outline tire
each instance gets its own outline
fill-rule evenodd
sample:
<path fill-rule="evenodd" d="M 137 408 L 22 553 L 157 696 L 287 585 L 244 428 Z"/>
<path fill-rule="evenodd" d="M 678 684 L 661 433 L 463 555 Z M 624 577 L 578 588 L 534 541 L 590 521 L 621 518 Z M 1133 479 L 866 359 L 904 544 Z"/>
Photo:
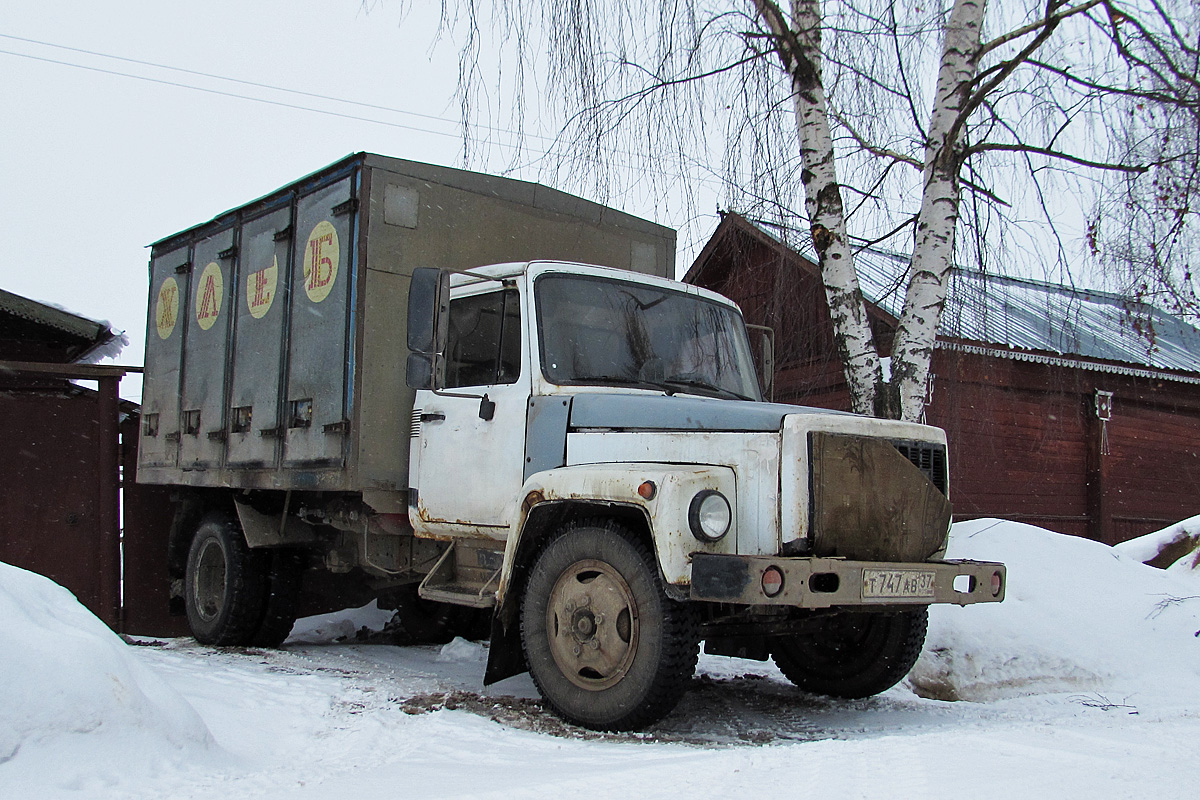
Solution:
<path fill-rule="evenodd" d="M 252 645 L 263 625 L 269 589 L 271 553 L 250 550 L 239 527 L 229 515 L 222 513 L 210 513 L 201 520 L 189 549 L 185 577 L 185 606 L 190 629 L 199 643 L 219 646 Z"/>
<path fill-rule="evenodd" d="M 282 644 L 291 631 L 296 619 L 304 561 L 302 551 L 279 549 L 263 553 L 271 558 L 266 583 L 266 595 L 262 620 L 249 643 L 254 646 L 275 648 Z"/>
<path fill-rule="evenodd" d="M 928 607 L 892 613 L 842 613 L 827 618 L 820 630 L 810 633 L 775 638 L 770 643 L 773 659 L 785 676 L 799 688 L 813 693 L 848 699 L 866 698 L 889 689 L 906 676 L 917 660 L 925 639 L 928 621 Z"/>
<path fill-rule="evenodd" d="M 645 727 L 665 717 L 676 705 L 689 684 L 698 656 L 698 629 L 690 607 L 666 597 L 652 553 L 630 530 L 614 522 L 592 520 L 569 525 L 541 551 L 524 587 L 521 620 L 522 645 L 531 676 L 550 708 L 567 721 L 598 730 L 627 730 Z"/>

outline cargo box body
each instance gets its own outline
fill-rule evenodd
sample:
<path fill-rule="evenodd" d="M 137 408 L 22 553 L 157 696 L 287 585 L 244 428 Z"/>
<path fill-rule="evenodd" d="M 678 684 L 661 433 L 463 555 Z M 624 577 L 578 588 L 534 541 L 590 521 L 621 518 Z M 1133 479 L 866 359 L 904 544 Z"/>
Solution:
<path fill-rule="evenodd" d="M 540 185 L 368 154 L 356 154 L 260 199 L 152 245 L 149 312 L 138 482 L 189 486 L 358 492 L 377 512 L 402 513 L 407 509 L 409 439 L 413 393 L 405 385 L 407 289 L 413 269 L 424 265 L 457 271 L 491 263 L 551 259 L 597 263 L 665 277 L 674 277 L 674 231 Z"/>

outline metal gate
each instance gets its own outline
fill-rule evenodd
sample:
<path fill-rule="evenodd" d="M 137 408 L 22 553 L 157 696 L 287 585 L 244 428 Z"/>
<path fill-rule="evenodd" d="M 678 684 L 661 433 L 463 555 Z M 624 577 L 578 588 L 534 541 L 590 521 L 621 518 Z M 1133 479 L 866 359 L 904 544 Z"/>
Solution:
<path fill-rule="evenodd" d="M 166 543 L 171 515 L 165 488 L 134 486 L 138 420 L 135 407 L 119 402 L 118 384 L 127 367 L 0 362 L 0 441 L 4 442 L 4 458 L 0 460 L 0 561 L 43 574 L 73 592 L 79 601 L 117 632 L 146 635 L 182 635 L 187 629 L 181 618 L 169 616 L 166 570 Z M 69 384 L 65 378 L 97 381 L 95 390 Z"/>

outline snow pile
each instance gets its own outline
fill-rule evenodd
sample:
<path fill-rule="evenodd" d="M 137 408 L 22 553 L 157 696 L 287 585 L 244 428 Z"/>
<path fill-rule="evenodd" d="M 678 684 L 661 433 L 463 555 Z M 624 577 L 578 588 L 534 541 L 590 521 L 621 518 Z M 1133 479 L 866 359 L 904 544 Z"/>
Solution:
<path fill-rule="evenodd" d="M 471 663 L 475 662 L 482 663 L 487 660 L 487 651 L 483 645 L 476 642 L 472 642 L 461 637 L 455 637 L 452 641 L 442 646 L 434 661 L 441 663 L 464 662 Z"/>
<path fill-rule="evenodd" d="M 141 759 L 162 755 L 166 759 L 212 746 L 208 729 L 190 704 L 132 654 L 132 649 L 78 602 L 70 592 L 42 576 L 0 562 L 0 716 L 0 771 L 6 779 L 20 773 L 31 777 L 48 770 L 65 784 L 81 778 L 88 765 L 109 762 L 113 767 L 135 753 Z"/>
<path fill-rule="evenodd" d="M 926 647 L 908 681 L 920 696 L 944 700 L 987 701 L 1016 696 L 1060 692 L 1104 692 L 1116 702 L 1133 695 L 1168 694 L 1196 684 L 1200 674 L 1200 584 L 1194 576 L 1163 572 L 1100 543 L 1014 522 L 984 519 L 954 525 L 947 557 L 1003 561 L 1009 569 L 1005 602 L 963 607 L 932 606 Z"/>
<path fill-rule="evenodd" d="M 1159 531 L 1119 544 L 1115 548 L 1118 552 L 1137 561 L 1178 573 L 1192 573 L 1200 575 L 1200 516 L 1196 516 Z"/>
<path fill-rule="evenodd" d="M 355 640 L 360 631 L 381 632 L 394 615 L 393 610 L 379 608 L 376 600 L 359 608 L 347 609 L 298 619 L 287 639 L 288 644 L 325 644 Z"/>

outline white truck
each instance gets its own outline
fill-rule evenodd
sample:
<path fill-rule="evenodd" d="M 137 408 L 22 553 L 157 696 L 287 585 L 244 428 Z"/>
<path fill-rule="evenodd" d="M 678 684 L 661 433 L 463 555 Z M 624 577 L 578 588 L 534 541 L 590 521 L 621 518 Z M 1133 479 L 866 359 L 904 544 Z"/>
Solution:
<path fill-rule="evenodd" d="M 220 645 L 279 645 L 300 610 L 340 575 L 342 595 L 391 599 L 414 630 L 455 608 L 460 629 L 491 630 L 486 683 L 529 671 L 550 708 L 567 720 L 595 729 L 620 730 L 649 726 L 671 711 L 690 682 L 701 642 L 709 653 L 773 660 L 803 690 L 857 698 L 884 691 L 906 675 L 923 645 L 929 604 L 999 602 L 1006 587 L 1002 563 L 943 560 L 951 513 L 944 432 L 937 428 L 763 401 L 750 334 L 736 305 L 719 295 L 672 281 L 674 238 L 669 230 L 544 187 L 360 153 L 252 203 L 153 245 L 150 314 L 138 481 L 177 486 L 168 568 L 177 601 L 198 641 Z"/>

